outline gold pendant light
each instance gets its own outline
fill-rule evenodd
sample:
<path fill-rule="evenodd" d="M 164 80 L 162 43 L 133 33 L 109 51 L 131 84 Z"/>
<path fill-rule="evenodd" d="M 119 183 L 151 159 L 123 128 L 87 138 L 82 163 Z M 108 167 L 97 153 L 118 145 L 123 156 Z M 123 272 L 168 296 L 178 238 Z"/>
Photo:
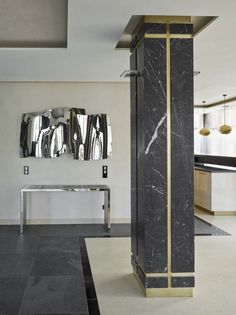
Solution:
<path fill-rule="evenodd" d="M 223 95 L 224 99 L 224 124 L 219 128 L 219 132 L 223 134 L 228 134 L 232 131 L 232 127 L 226 124 L 225 123 L 225 107 L 226 107 L 225 103 L 225 99 L 227 95 L 225 94 Z"/>
<path fill-rule="evenodd" d="M 206 128 L 205 125 L 205 117 L 206 113 L 205 115 L 205 110 L 203 110 L 203 128 L 200 129 L 199 132 L 202 136 L 208 136 L 210 133 L 210 129 Z M 201 102 L 203 103 L 204 106 L 206 102 L 205 101 Z"/>

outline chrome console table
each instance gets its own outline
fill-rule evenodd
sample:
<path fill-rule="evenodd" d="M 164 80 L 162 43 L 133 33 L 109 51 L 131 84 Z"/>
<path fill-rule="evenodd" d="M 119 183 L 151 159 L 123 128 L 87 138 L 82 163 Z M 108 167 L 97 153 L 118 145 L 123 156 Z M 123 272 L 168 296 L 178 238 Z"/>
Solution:
<path fill-rule="evenodd" d="M 72 192 L 104 192 L 104 225 L 109 232 L 111 226 L 110 217 L 110 190 L 107 186 L 103 185 L 28 185 L 21 188 L 21 197 L 20 220 L 20 233 L 24 233 L 24 227 L 27 222 L 27 194 L 31 192 L 67 192 L 65 191 Z"/>

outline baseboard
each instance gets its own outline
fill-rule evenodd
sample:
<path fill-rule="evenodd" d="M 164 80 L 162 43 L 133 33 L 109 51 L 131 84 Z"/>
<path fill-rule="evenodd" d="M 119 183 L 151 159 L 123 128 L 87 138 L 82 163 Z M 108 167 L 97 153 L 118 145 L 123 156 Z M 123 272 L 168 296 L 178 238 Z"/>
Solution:
<path fill-rule="evenodd" d="M 195 204 L 195 208 L 201 210 L 205 211 L 209 214 L 214 215 L 214 211 L 212 211 L 208 209 L 201 206 Z"/>
<path fill-rule="evenodd" d="M 212 211 L 214 212 L 214 216 L 235 216 L 236 215 L 236 211 Z"/>
<path fill-rule="evenodd" d="M 31 219 L 27 220 L 27 224 L 32 225 L 54 224 L 102 224 L 104 223 L 104 219 L 100 218 L 84 218 L 70 219 L 66 218 L 58 219 L 53 219 L 47 218 L 45 219 Z M 13 219 L 0 219 L 0 225 L 19 225 L 19 220 Z M 128 218 L 115 218 L 111 219 L 111 224 L 127 223 L 131 224 L 130 223 L 130 219 Z"/>
<path fill-rule="evenodd" d="M 19 220 L 13 219 L 0 219 L 0 225 L 19 225 Z"/>
<path fill-rule="evenodd" d="M 221 210 L 223 211 L 218 211 L 210 210 L 195 204 L 195 208 L 205 211 L 210 214 L 216 216 L 236 216 L 236 211 L 231 211 L 225 210 L 226 211 Z"/>

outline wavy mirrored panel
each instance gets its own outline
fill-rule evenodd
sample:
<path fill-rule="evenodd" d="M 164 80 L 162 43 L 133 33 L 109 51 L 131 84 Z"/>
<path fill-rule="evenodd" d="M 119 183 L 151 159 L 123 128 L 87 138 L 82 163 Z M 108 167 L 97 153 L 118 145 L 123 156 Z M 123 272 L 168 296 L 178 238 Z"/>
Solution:
<path fill-rule="evenodd" d="M 111 125 L 109 116 L 105 114 L 86 115 L 84 109 L 76 108 L 56 108 L 41 112 L 23 114 L 21 124 L 20 147 L 20 153 L 21 157 L 54 158 L 66 153 L 71 153 L 74 159 L 81 160 L 96 160 L 105 159 L 112 156 L 112 140 Z"/>

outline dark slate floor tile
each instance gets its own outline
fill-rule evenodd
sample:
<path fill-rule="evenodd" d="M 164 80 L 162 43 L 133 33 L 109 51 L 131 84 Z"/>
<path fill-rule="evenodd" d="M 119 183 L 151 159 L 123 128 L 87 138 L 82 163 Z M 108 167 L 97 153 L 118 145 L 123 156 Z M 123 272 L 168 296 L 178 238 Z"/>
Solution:
<path fill-rule="evenodd" d="M 101 236 L 105 235 L 109 235 L 109 233 L 106 229 L 104 225 L 105 224 L 78 224 L 77 227 L 79 235 L 88 236 L 96 236 L 101 235 Z"/>
<path fill-rule="evenodd" d="M 80 252 L 79 239 L 79 237 L 73 236 L 42 236 L 40 240 L 40 244 L 39 249 L 40 252 L 49 252 L 53 250 L 54 251 L 59 253 L 74 252 L 76 251 L 78 253 Z"/>
<path fill-rule="evenodd" d="M 131 235 L 131 225 L 129 224 L 112 224 L 110 234 L 111 236 L 115 236 L 128 237 Z"/>
<path fill-rule="evenodd" d="M 19 235 L 20 231 L 20 226 L 18 225 L 0 225 L 0 237 L 5 234 L 6 235 Z M 39 225 L 27 225 L 24 230 L 24 235 L 39 235 L 40 233 L 41 226 Z"/>
<path fill-rule="evenodd" d="M 70 235 L 79 236 L 78 229 L 77 225 L 73 224 L 60 224 L 58 225 L 43 225 L 41 226 L 40 235 L 43 236 L 57 236 Z"/>
<path fill-rule="evenodd" d="M 21 303 L 27 283 L 27 278 L 11 278 L 5 277 L 7 278 L 1 278 L 0 281 L 0 314 L 13 315 L 17 315 L 20 308 Z"/>
<path fill-rule="evenodd" d="M 15 235 L 16 234 L 7 235 L 9 234 L 0 235 L 0 253 L 14 253 L 18 254 L 35 253 L 38 251 L 38 247 L 40 238 L 38 236 L 34 235 L 25 234 L 21 235 L 19 233 Z"/>
<path fill-rule="evenodd" d="M 26 277 L 30 275 L 35 259 L 35 255 L 29 254 L 11 254 L 5 253 L 0 255 L 0 278 L 3 277 Z"/>
<path fill-rule="evenodd" d="M 42 314 L 63 313 L 67 314 L 76 313 L 82 314 L 80 313 L 88 314 L 88 310 L 86 298 L 86 294 L 84 285 L 81 285 L 81 281 L 80 277 L 74 276 L 52 276 L 50 277 L 30 277 L 29 281 L 26 288 L 23 300 L 20 310 L 20 315 L 27 314 Z"/>
<path fill-rule="evenodd" d="M 194 219 L 195 227 L 195 235 L 198 236 L 219 236 L 230 235 L 230 234 L 219 228 L 200 218 L 195 216 L 195 221 Z"/>
<path fill-rule="evenodd" d="M 18 234 L 19 232 L 19 226 L 17 225 L 0 225 L 0 238 L 2 234 L 8 234 L 8 233 L 12 235 L 13 234 Z"/>
<path fill-rule="evenodd" d="M 56 251 L 51 250 L 50 252 L 38 253 L 32 270 L 31 275 L 36 276 L 48 276 L 71 275 L 76 275 L 80 276 L 81 281 L 83 280 L 83 276 L 81 257 L 79 253 L 59 253 Z"/>

